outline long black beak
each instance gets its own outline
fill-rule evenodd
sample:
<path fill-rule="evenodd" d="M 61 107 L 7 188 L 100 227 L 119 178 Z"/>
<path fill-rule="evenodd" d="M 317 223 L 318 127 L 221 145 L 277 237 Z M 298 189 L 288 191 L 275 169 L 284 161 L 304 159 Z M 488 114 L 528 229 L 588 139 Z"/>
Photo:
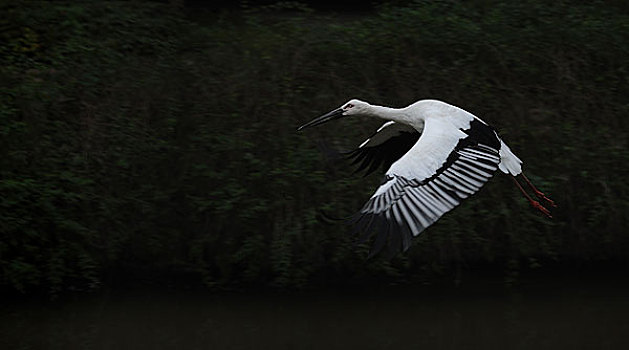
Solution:
<path fill-rule="evenodd" d="M 343 116 L 343 114 L 344 110 L 340 108 L 335 110 L 334 110 L 307 123 L 301 126 L 296 130 L 299 131 L 306 128 L 311 127 L 325 123 L 329 121 L 337 119 Z"/>

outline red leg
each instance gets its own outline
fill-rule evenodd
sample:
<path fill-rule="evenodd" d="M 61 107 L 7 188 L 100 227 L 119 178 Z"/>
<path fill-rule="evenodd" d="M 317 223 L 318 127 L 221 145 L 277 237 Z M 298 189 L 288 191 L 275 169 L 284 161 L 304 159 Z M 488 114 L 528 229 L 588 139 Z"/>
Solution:
<path fill-rule="evenodd" d="M 553 207 L 557 207 L 553 200 L 545 196 L 545 194 L 538 190 L 524 174 L 525 173 L 521 173 L 522 176 L 531 189 L 533 190 L 536 196 L 540 199 L 545 201 L 550 205 Z"/>
<path fill-rule="evenodd" d="M 532 199 L 526 192 L 519 183 L 514 176 L 511 176 L 511 177 L 515 184 L 533 207 L 538 210 L 548 218 L 552 218 L 552 216 L 549 211 L 549 210 L 542 206 L 539 202 Z"/>

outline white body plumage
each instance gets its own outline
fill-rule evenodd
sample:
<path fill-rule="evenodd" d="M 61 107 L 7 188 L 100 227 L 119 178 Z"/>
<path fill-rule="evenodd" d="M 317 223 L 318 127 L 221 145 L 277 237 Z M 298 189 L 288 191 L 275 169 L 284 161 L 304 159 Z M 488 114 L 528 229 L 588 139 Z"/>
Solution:
<path fill-rule="evenodd" d="M 388 121 L 349 155 L 368 174 L 383 165 L 386 169 L 385 180 L 356 216 L 356 226 L 366 240 L 372 233 L 377 234 L 371 255 L 376 253 L 387 243 L 395 251 L 400 249 L 405 250 L 410 246 L 410 237 L 416 236 L 463 200 L 478 191 L 493 175 L 497 169 L 512 176 L 522 174 L 522 162 L 500 138 L 494 129 L 479 118 L 462 109 L 438 100 L 421 100 L 403 108 L 392 108 L 372 105 L 354 98 L 341 107 L 302 126 L 299 130 L 335 119 L 353 115 L 377 117 Z M 540 198 L 544 195 L 535 189 L 525 177 Z M 526 195 L 534 206 L 541 206 Z M 542 207 L 544 213 L 550 217 L 546 209 Z"/>

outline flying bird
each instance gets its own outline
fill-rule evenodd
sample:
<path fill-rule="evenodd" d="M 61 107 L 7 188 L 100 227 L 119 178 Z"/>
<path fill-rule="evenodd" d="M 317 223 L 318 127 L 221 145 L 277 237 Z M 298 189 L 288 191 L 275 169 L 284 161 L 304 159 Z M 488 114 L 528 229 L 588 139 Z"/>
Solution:
<path fill-rule="evenodd" d="M 371 257 L 381 251 L 386 243 L 391 252 L 405 251 L 409 248 L 412 237 L 417 236 L 441 217 L 479 190 L 493 175 L 498 169 L 512 178 L 515 184 L 532 206 L 548 218 L 552 217 L 550 211 L 539 202 L 555 207 L 554 202 L 534 186 L 522 171 L 522 162 L 510 149 L 498 135 L 495 129 L 476 116 L 460 108 L 438 100 L 421 100 L 403 108 L 395 108 L 373 105 L 357 99 L 352 99 L 338 108 L 299 127 L 298 131 L 337 119 L 352 116 L 369 116 L 387 120 L 378 130 L 348 155 L 358 167 L 357 171 L 364 171 L 368 174 L 383 166 L 386 170 L 384 180 L 352 220 L 357 232 L 361 232 L 360 241 L 364 241 L 375 234 L 375 239 L 369 255 Z M 518 181 L 519 176 L 540 201 L 532 198 Z"/>

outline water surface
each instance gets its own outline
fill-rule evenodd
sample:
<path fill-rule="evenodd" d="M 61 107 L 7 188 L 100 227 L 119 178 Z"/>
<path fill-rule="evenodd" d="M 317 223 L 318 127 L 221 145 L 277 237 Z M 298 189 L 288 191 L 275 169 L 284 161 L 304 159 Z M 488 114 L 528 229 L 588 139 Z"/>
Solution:
<path fill-rule="evenodd" d="M 474 288 L 386 287 L 376 291 L 309 292 L 296 295 L 209 295 L 204 293 L 143 291 L 108 293 L 52 302 L 4 302 L 0 323 L 0 348 L 7 349 L 472 349 L 629 349 L 629 287 L 612 283 L 577 282 L 567 283 L 550 283 L 515 289 L 489 285 Z"/>

